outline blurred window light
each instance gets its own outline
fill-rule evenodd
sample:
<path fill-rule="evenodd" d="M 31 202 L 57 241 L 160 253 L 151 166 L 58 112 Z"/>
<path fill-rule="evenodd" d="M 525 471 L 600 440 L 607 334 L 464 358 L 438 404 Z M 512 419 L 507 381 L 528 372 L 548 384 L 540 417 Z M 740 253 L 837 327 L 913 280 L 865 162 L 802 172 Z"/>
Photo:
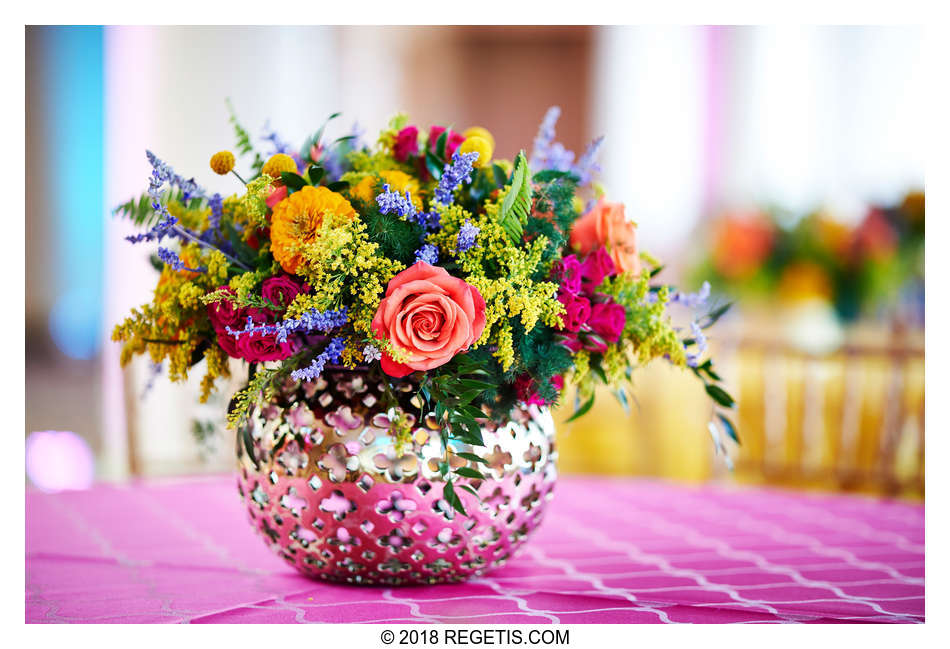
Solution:
<path fill-rule="evenodd" d="M 30 434 L 25 442 L 27 476 L 34 485 L 45 491 L 79 490 L 89 488 L 92 484 L 95 472 L 95 464 L 93 454 L 85 440 L 74 432 L 62 431 L 38 431 Z"/>
<path fill-rule="evenodd" d="M 916 27 L 799 26 L 795 27 L 609 27 L 598 30 L 595 78 L 595 133 L 607 133 L 603 151 L 604 181 L 611 196 L 627 204 L 630 216 L 638 222 L 644 243 L 661 253 L 679 245 L 698 219 L 720 207 L 769 202 L 799 213 L 824 205 L 842 206 L 846 217 L 861 214 L 864 203 L 894 203 L 909 189 L 923 186 L 924 92 L 921 64 L 921 29 Z"/>
<path fill-rule="evenodd" d="M 59 279 L 58 294 L 50 316 L 49 327 L 54 341 L 66 355 L 76 358 L 91 358 L 99 347 L 101 322 L 104 212 L 103 205 L 103 33 L 102 27 L 48 27 L 43 29 L 42 37 L 49 46 L 43 61 L 44 106 L 40 107 L 48 127 L 49 137 L 45 154 L 52 176 L 55 168 L 56 188 L 52 195 L 53 225 L 55 235 L 54 272 Z"/>

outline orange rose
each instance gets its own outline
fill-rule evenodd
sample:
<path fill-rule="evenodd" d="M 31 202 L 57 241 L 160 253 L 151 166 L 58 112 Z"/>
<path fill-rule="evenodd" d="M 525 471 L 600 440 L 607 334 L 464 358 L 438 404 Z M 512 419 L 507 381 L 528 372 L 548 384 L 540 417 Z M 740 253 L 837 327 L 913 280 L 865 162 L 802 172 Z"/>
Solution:
<path fill-rule="evenodd" d="M 424 262 L 417 263 L 393 277 L 373 319 L 372 327 L 377 336 L 387 339 L 396 347 L 409 353 L 406 363 L 397 363 L 386 353 L 381 360 L 382 370 L 392 377 L 402 377 L 418 370 L 428 370 L 443 365 L 459 353 L 464 351 L 480 337 L 486 324 L 485 303 L 478 290 L 461 279 L 452 276 L 442 268 L 432 266 Z"/>
<path fill-rule="evenodd" d="M 581 254 L 587 254 L 600 247 L 606 247 L 619 272 L 628 272 L 638 277 L 641 269 L 637 243 L 636 224 L 626 218 L 623 203 L 609 203 L 602 197 L 595 206 L 574 223 L 570 235 L 570 245 Z"/>

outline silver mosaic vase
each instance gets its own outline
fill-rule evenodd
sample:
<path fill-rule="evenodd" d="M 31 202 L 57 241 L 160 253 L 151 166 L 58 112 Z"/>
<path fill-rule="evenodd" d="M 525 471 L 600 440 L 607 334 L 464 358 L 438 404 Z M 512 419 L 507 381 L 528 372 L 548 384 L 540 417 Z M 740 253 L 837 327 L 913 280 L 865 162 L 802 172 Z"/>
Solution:
<path fill-rule="evenodd" d="M 268 404 L 255 410 L 237 436 L 238 487 L 253 525 L 272 549 L 302 573 L 321 579 L 358 584 L 430 584 L 462 581 L 505 564 L 540 523 L 556 482 L 556 453 L 553 420 L 547 409 L 530 406 L 513 410 L 506 424 L 483 423 L 484 449 L 451 442 L 450 463 L 453 469 L 468 464 L 486 476 L 485 480 L 460 478 L 455 490 L 469 515 L 457 513 L 443 497 L 443 478 L 437 467 L 444 460 L 438 423 L 432 415 L 419 420 L 413 386 L 404 382 L 386 394 L 386 384 L 364 371 L 330 371 L 316 382 L 290 385 Z M 473 452 L 486 457 L 488 464 L 473 464 L 454 453 Z M 477 492 L 479 499 L 460 487 L 465 483 Z"/>

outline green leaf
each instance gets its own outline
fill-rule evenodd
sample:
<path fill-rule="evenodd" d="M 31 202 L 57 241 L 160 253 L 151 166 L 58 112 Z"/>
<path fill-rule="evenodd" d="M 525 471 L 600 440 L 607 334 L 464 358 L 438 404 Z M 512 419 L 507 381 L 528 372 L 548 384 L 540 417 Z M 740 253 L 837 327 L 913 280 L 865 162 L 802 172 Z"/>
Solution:
<path fill-rule="evenodd" d="M 478 471 L 469 467 L 460 467 L 455 470 L 455 473 L 462 476 L 474 479 L 483 480 L 487 478 Z"/>
<path fill-rule="evenodd" d="M 474 454 L 466 452 L 457 452 L 456 455 L 465 459 L 471 461 L 479 463 L 488 464 L 488 461 Z"/>
<path fill-rule="evenodd" d="M 425 161 L 426 167 L 430 174 L 435 180 L 439 180 L 443 174 L 444 165 L 432 152 L 427 150 L 425 156 Z"/>
<path fill-rule="evenodd" d="M 446 152 L 447 138 L 449 133 L 449 129 L 445 129 L 440 136 L 437 141 L 435 150 L 437 155 L 443 162 L 446 158 Z"/>
<path fill-rule="evenodd" d="M 738 437 L 735 427 L 731 421 L 724 415 L 720 413 L 717 413 L 717 417 L 720 421 L 727 434 L 737 443 L 735 444 L 742 445 Z"/>
<path fill-rule="evenodd" d="M 733 304 L 732 302 L 728 302 L 707 314 L 706 319 L 701 326 L 704 329 L 711 327 L 713 325 L 730 309 Z"/>
<path fill-rule="evenodd" d="M 308 174 L 310 181 L 313 186 L 317 186 L 324 175 L 324 168 L 316 166 L 311 166 L 309 170 L 308 169 Z"/>
<path fill-rule="evenodd" d="M 499 223 L 513 243 L 520 245 L 523 233 L 523 225 L 527 220 L 531 210 L 532 202 L 532 194 L 530 177 L 528 171 L 528 166 L 524 151 L 520 151 L 516 159 L 512 181 L 498 214 Z"/>
<path fill-rule="evenodd" d="M 281 179 L 285 185 L 290 189 L 299 190 L 306 186 L 307 184 L 306 180 L 297 174 L 292 172 L 281 172 Z"/>
<path fill-rule="evenodd" d="M 598 364 L 594 364 L 596 365 L 591 365 L 590 369 L 599 377 L 604 384 L 609 384 L 606 374 L 602 367 Z"/>
<path fill-rule="evenodd" d="M 452 482 L 446 481 L 443 490 L 443 497 L 454 509 L 463 515 L 467 516 L 467 513 L 454 489 Z"/>
<path fill-rule="evenodd" d="M 564 422 L 567 423 L 575 420 L 587 413 L 593 405 L 594 401 L 594 396 L 592 395 L 589 399 L 574 412 L 572 416 Z"/>
<path fill-rule="evenodd" d="M 465 490 L 469 492 L 474 496 L 481 502 L 481 498 L 477 492 L 471 486 L 467 485 L 460 485 L 460 488 Z"/>
<path fill-rule="evenodd" d="M 652 269 L 649 274 L 649 277 L 652 278 L 656 276 L 663 271 L 666 267 L 665 265 L 661 265 Z"/>
<path fill-rule="evenodd" d="M 708 395 L 718 404 L 726 408 L 730 408 L 734 407 L 735 403 L 734 399 L 725 390 L 718 386 L 713 384 L 706 384 L 705 389 Z"/>
<path fill-rule="evenodd" d="M 349 181 L 338 181 L 326 185 L 327 189 L 334 192 L 338 192 L 349 187 Z"/>
<path fill-rule="evenodd" d="M 568 171 L 562 171 L 550 169 L 540 171 L 533 176 L 535 182 L 542 183 L 550 182 L 562 178 L 568 177 L 575 181 L 579 180 L 575 175 Z"/>

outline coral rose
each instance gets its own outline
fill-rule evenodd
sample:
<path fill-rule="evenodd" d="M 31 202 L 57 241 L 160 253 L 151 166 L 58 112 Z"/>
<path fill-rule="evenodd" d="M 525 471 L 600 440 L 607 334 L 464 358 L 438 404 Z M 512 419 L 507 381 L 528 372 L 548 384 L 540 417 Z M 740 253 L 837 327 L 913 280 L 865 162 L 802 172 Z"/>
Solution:
<path fill-rule="evenodd" d="M 405 363 L 395 362 L 388 354 L 384 354 L 381 360 L 382 370 L 392 377 L 402 377 L 419 370 L 424 371 L 443 365 L 478 340 L 486 324 L 485 303 L 478 290 L 461 279 L 451 276 L 445 269 L 422 262 L 417 263 L 393 277 L 373 319 L 372 328 L 377 336 L 387 339 L 396 347 L 406 352 L 408 358 Z"/>
<path fill-rule="evenodd" d="M 606 246 L 618 271 L 624 273 L 632 273 L 635 277 L 640 275 L 640 262 L 637 245 L 636 225 L 626 218 L 623 203 L 609 203 L 601 198 L 594 207 L 574 223 L 570 236 L 570 244 L 581 253 L 590 253 L 599 247 Z"/>

